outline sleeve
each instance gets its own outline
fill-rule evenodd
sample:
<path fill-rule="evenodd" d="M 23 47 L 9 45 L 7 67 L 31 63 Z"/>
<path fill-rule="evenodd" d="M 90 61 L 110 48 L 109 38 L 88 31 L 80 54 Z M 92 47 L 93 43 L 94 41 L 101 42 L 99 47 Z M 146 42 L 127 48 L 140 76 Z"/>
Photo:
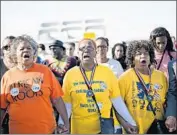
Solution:
<path fill-rule="evenodd" d="M 63 82 L 63 86 L 62 87 L 64 94 L 63 99 L 65 103 L 71 103 L 70 91 L 71 89 L 71 84 L 70 80 L 72 76 L 69 75 L 69 73 L 68 71 L 65 75 Z"/>
<path fill-rule="evenodd" d="M 49 70 L 51 85 L 51 98 L 53 99 L 57 98 L 61 96 L 63 96 L 63 92 L 60 84 L 52 72 L 52 70 L 51 72 L 49 68 L 48 70 Z"/>
<path fill-rule="evenodd" d="M 3 76 L 1 80 L 1 93 L 0 97 L 1 103 L 0 102 L 1 107 L 0 105 L 1 109 L 6 109 L 9 103 L 7 101 L 7 88 L 6 84 L 7 86 L 7 81 L 5 76 Z"/>
<path fill-rule="evenodd" d="M 119 77 L 124 71 L 121 64 L 119 64 L 121 63 L 117 61 L 118 63 L 118 79 Z"/>
<path fill-rule="evenodd" d="M 109 76 L 109 80 L 111 81 L 110 84 L 111 82 L 110 96 L 111 99 L 116 98 L 120 96 L 120 91 L 118 85 L 118 80 L 111 70 L 110 69 Z"/>
<path fill-rule="evenodd" d="M 167 96 L 167 104 L 166 113 L 166 117 L 171 116 L 177 116 L 177 111 L 176 113 L 177 107 L 177 99 L 176 101 L 177 97 L 177 80 L 176 78 L 171 64 L 173 63 L 169 63 L 168 65 L 169 81 L 169 86 Z"/>
<path fill-rule="evenodd" d="M 127 83 L 129 83 L 129 79 L 127 78 L 126 77 L 124 72 L 119 78 L 118 81 L 118 88 L 119 88 L 122 99 L 125 101 L 126 97 L 129 84 Z"/>

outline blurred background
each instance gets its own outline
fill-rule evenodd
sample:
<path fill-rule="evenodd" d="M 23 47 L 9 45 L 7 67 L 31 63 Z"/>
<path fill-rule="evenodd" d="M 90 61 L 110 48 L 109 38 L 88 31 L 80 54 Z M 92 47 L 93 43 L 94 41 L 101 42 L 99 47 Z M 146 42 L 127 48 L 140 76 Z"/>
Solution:
<path fill-rule="evenodd" d="M 17 36 L 22 34 L 26 34 L 30 35 L 38 41 L 38 42 L 47 44 L 51 40 L 55 39 L 59 39 L 63 41 L 72 41 L 76 42 L 85 36 L 83 35 L 89 32 L 92 36 L 96 37 L 100 36 L 104 36 L 108 38 L 110 42 L 110 49 L 113 44 L 123 41 L 128 41 L 134 39 L 148 39 L 151 31 L 156 27 L 161 26 L 166 27 L 169 31 L 171 35 L 176 37 L 176 1 L 1 1 L 1 39 L 8 35 L 12 35 Z"/>

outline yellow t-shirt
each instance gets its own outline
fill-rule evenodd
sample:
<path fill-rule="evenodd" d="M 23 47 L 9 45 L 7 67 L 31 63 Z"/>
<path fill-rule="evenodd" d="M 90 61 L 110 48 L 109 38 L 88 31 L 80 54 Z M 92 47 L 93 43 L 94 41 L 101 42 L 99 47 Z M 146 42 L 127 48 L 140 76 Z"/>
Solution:
<path fill-rule="evenodd" d="M 86 96 L 88 89 L 86 85 L 83 77 L 80 71 L 79 67 L 74 67 L 67 72 L 64 78 L 63 86 L 64 96 L 63 98 L 66 103 L 71 103 L 72 105 L 71 129 L 71 134 L 95 134 L 100 132 L 100 126 L 99 115 L 94 101 L 92 97 L 88 97 Z M 93 80 L 92 87 L 94 93 L 101 112 L 102 117 L 109 118 L 110 116 L 110 110 L 112 106 L 111 100 L 109 99 L 114 98 L 116 98 L 120 96 L 120 92 L 118 88 L 117 78 L 109 68 L 104 66 L 98 65 L 96 68 Z M 86 73 L 88 80 L 90 80 L 91 72 L 92 71 L 86 71 Z"/>
<path fill-rule="evenodd" d="M 143 87 L 140 82 L 133 69 L 130 69 L 126 71 L 126 72 L 122 74 L 118 80 L 119 88 L 121 92 L 122 97 L 124 100 L 127 106 L 130 113 L 133 117 L 136 122 L 138 127 L 139 127 L 139 133 L 141 134 L 145 134 L 151 125 L 154 119 L 154 117 L 153 112 L 149 109 L 148 104 L 148 102 L 145 94 L 143 90 Z M 165 76 L 162 72 L 157 70 L 153 70 L 152 72 L 151 79 L 151 91 L 149 91 L 149 96 L 150 94 L 153 98 L 152 104 L 155 109 L 157 117 L 155 118 L 159 119 L 163 119 L 164 114 L 163 103 L 164 105 L 167 89 L 167 81 Z M 140 74 L 144 81 L 147 87 L 149 88 L 149 77 L 148 75 L 144 75 L 140 73 Z"/>

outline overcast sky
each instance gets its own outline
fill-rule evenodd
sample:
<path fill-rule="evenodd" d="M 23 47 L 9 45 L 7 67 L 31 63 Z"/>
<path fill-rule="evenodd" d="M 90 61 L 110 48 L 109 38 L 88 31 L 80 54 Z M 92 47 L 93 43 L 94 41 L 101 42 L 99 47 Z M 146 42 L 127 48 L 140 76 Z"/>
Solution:
<path fill-rule="evenodd" d="M 176 1 L 135 1 L 98 1 L 97 2 L 91 1 L 36 1 L 1 1 L 1 39 L 8 35 L 13 35 L 17 36 L 25 33 L 30 35 L 36 38 L 41 23 L 46 22 L 58 22 L 66 20 L 74 20 L 90 18 L 101 18 L 105 19 L 106 31 L 106 36 L 110 39 L 112 43 L 116 43 L 118 41 L 136 39 L 149 38 L 150 33 L 155 27 L 162 26 L 167 28 L 172 35 L 176 35 Z"/>

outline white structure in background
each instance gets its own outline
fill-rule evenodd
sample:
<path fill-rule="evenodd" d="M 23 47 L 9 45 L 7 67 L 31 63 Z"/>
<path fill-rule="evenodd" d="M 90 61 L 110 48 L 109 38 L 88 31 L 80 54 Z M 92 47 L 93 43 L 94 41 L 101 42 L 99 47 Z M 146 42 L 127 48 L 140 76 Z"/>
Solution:
<path fill-rule="evenodd" d="M 106 30 L 105 23 L 104 19 L 86 19 L 84 20 L 80 20 L 56 22 L 46 22 L 41 24 L 38 32 L 38 36 L 37 38 L 39 43 L 43 43 L 47 45 L 53 40 L 57 39 L 61 40 L 65 42 L 74 42 L 76 43 L 84 37 L 84 33 L 89 32 L 95 33 L 96 37 L 102 36 L 106 36 Z"/>

